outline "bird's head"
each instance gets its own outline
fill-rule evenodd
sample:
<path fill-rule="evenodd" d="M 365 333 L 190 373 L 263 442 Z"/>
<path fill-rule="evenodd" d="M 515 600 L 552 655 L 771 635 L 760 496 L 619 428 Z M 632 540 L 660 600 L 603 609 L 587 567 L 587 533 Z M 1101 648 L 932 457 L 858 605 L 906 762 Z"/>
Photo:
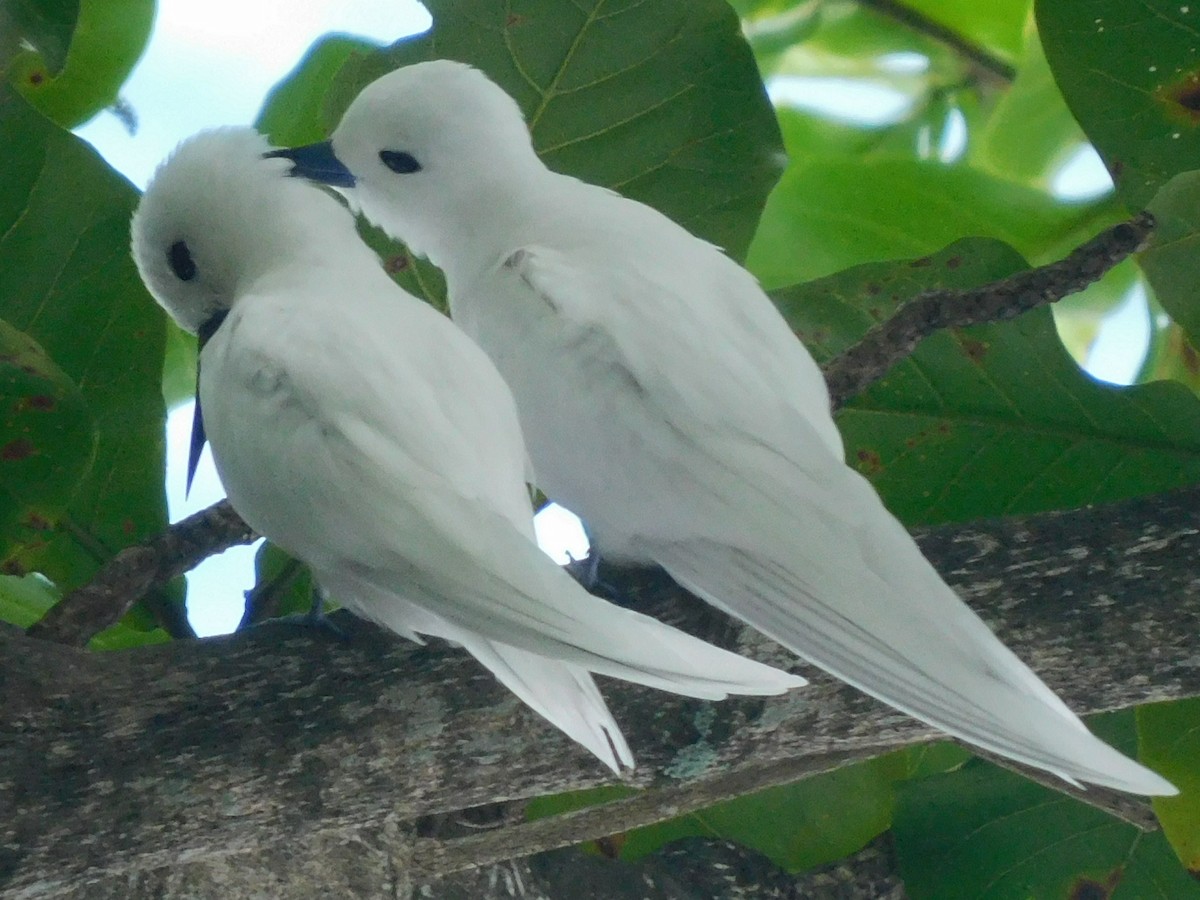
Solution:
<path fill-rule="evenodd" d="M 329 142 L 275 152 L 294 161 L 295 174 L 342 188 L 349 201 L 373 221 L 423 254 L 445 236 L 460 239 L 475 228 L 480 218 L 498 215 L 488 201 L 507 190 L 519 190 L 526 173 L 543 171 L 518 104 L 482 72 L 460 62 L 437 60 L 404 67 L 379 78 L 364 89 L 350 105 Z"/>
<path fill-rule="evenodd" d="M 142 198 L 131 224 L 133 256 L 144 282 L 157 301 L 187 332 L 198 333 L 232 306 L 235 297 L 255 279 L 306 254 L 329 252 L 331 243 L 357 241 L 350 215 L 336 200 L 298 179 L 291 179 L 287 161 L 263 157 L 270 148 L 265 138 L 248 128 L 227 128 L 202 132 L 182 142 L 156 172 Z"/>

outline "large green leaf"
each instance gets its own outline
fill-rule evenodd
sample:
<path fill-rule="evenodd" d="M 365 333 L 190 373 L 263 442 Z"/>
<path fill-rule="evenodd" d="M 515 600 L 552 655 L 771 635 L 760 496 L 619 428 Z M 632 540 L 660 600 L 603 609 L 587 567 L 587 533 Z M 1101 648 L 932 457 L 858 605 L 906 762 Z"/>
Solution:
<path fill-rule="evenodd" d="M 1055 171 L 1087 140 L 1068 108 L 1055 82 L 1036 30 L 1030 28 L 1015 80 L 1001 98 L 981 135 L 972 158 L 996 173 L 1048 188 Z"/>
<path fill-rule="evenodd" d="M 1157 189 L 1175 174 L 1195 167 L 1200 155 L 1200 58 L 1197 48 L 1200 6 L 1169 0 L 1095 0 L 1087 1 L 1041 0 L 1037 4 L 1037 20 L 1047 58 L 1068 105 L 1112 172 L 1120 193 L 1132 209 L 1146 205 Z"/>
<path fill-rule="evenodd" d="M 1174 177 L 1158 192 L 1149 205 L 1156 218 L 1158 225 L 1151 244 L 1141 255 L 1141 264 L 1162 306 L 1187 332 L 1193 341 L 1200 341 L 1200 295 L 1197 287 L 1200 283 L 1200 171 L 1187 171 Z"/>
<path fill-rule="evenodd" d="M 19 576 L 3 574 L 0 578 L 0 620 L 24 629 L 40 619 L 49 608 L 61 598 L 52 584 L 37 574 Z"/>
<path fill-rule="evenodd" d="M 693 815 L 698 834 L 723 837 L 754 848 L 784 868 L 797 871 L 828 863 L 858 850 L 890 826 L 894 784 L 908 775 L 907 758 L 903 751 L 721 803 Z M 637 832 L 631 834 L 622 855 L 632 859 L 652 851 L 654 846 L 641 846 Z"/>
<path fill-rule="evenodd" d="M 37 53 L 50 73 L 57 74 L 64 65 L 79 13 L 80 0 L 6 0 L 0 7 L 0 55 L 0 68 L 6 68 L 10 60 L 21 48 L 22 43 Z"/>
<path fill-rule="evenodd" d="M 95 436 L 86 402 L 76 386 L 31 338 L 0 319 L 0 549 L 0 559 L 6 559 L 44 541 L 45 533 L 64 511 L 91 464 L 95 446 Z"/>
<path fill-rule="evenodd" d="M 329 99 L 335 120 L 363 86 L 393 68 L 436 57 L 453 58 L 479 67 L 514 96 L 525 112 L 538 151 L 550 167 L 614 189 L 656 207 L 693 232 L 726 248 L 736 258 L 741 258 L 753 234 L 764 199 L 781 172 L 783 156 L 776 120 L 736 15 L 723 0 L 589 0 L 568 4 L 547 0 L 488 5 L 468 0 L 430 0 L 427 5 L 435 23 L 429 33 L 342 68 Z"/>
<path fill-rule="evenodd" d="M 333 34 L 321 38 L 311 47 L 288 75 L 271 89 L 253 126 L 278 146 L 294 146 L 324 140 L 338 123 L 336 118 L 330 120 L 325 117 L 325 96 L 337 72 L 355 55 L 363 56 L 379 49 L 377 45 L 366 40 Z"/>
<path fill-rule="evenodd" d="M 760 69 L 765 76 L 775 72 L 783 55 L 795 46 L 807 40 L 819 29 L 826 4 L 816 0 L 798 0 L 791 3 L 781 2 L 756 3 L 730 2 L 742 19 L 743 31 L 753 50 Z"/>
<path fill-rule="evenodd" d="M 99 563 L 120 548 L 162 530 L 166 523 L 163 482 L 165 413 L 161 392 L 165 318 L 143 288 L 129 254 L 129 220 L 137 199 L 136 192 L 83 142 L 52 124 L 5 87 L 0 90 L 0 146 L 5 147 L 5 177 L 0 183 L 0 316 L 32 337 L 79 388 L 96 424 L 98 439 L 93 467 L 78 489 L 61 526 L 46 533 L 46 547 L 21 555 L 21 564 L 47 574 L 64 592 L 88 579 Z"/>
<path fill-rule="evenodd" d="M 897 159 L 866 162 L 826 160 L 790 169 L 769 198 L 747 265 L 769 287 L 804 281 L 867 262 L 916 256 L 932 252 L 963 236 L 997 237 L 1037 262 L 1052 258 L 1118 217 L 1120 213 L 1111 203 L 1065 206 L 1044 192 L 964 166 L 946 166 L 933 162 Z"/>
<path fill-rule="evenodd" d="M 909 82 L 909 77 L 881 67 L 881 59 L 903 53 L 919 53 L 929 61 L 928 74 L 931 78 L 944 77 L 955 80 L 966 67 L 965 60 L 943 42 L 915 28 L 898 27 L 895 19 L 871 6 L 851 0 L 823 0 L 819 28 L 802 43 L 793 47 L 783 55 L 777 70 L 778 74 L 846 77 L 851 78 L 874 77 L 887 80 L 890 86 Z"/>
<path fill-rule="evenodd" d="M 142 53 L 151 32 L 155 6 L 154 0 L 77 0 L 78 12 L 64 64 L 58 72 L 59 46 L 65 20 L 70 17 L 70 5 L 57 0 L 48 0 L 38 4 L 54 22 L 50 44 L 36 36 L 30 41 L 34 48 L 45 48 L 47 55 L 32 48 L 18 54 L 10 68 L 9 79 L 42 113 L 65 127 L 74 127 L 116 101 L 118 91 Z"/>
<path fill-rule="evenodd" d="M 831 862 L 857 850 L 890 826 L 895 785 L 904 779 L 938 773 L 961 765 L 970 755 L 960 747 L 945 741 L 903 750 L 791 783 L 762 790 L 666 821 L 612 836 L 612 844 L 619 847 L 622 859 L 637 860 L 674 841 L 693 836 L 720 837 L 757 850 L 788 870 L 797 871 Z M 526 816 L 536 819 L 618 799 L 637 792 L 623 786 L 612 786 L 534 799 L 527 804 Z"/>
<path fill-rule="evenodd" d="M 166 326 L 164 367 L 162 386 L 164 400 L 168 409 L 190 401 L 195 398 L 197 371 L 197 343 L 195 337 L 182 330 L 173 320 L 167 319 Z"/>
<path fill-rule="evenodd" d="M 1166 834 L 1182 863 L 1196 878 L 1200 878 L 1200 768 L 1196 765 L 1200 757 L 1200 698 L 1181 701 L 1147 705 L 1137 709 L 1137 724 L 1141 759 L 1179 787 L 1180 793 L 1177 797 L 1154 798 L 1154 807 Z"/>
<path fill-rule="evenodd" d="M 1161 832 L 1148 834 L 1105 813 L 990 764 L 973 762 L 960 771 L 902 785 L 899 791 L 893 829 L 900 868 L 909 896 L 916 900 L 1064 898 L 1111 898 L 1115 900 L 1187 900 L 1200 897 L 1200 887 L 1179 864 Z M 1095 731 L 1127 752 L 1133 747 L 1131 714 L 1093 718 Z"/>
<path fill-rule="evenodd" d="M 846 442 L 848 461 L 871 479 L 894 513 L 909 524 L 1070 508 L 1164 490 L 1200 481 L 1200 402 L 1182 385 L 1167 382 L 1124 388 L 1102 385 L 1081 372 L 1058 341 L 1050 312 L 1043 308 L 1007 323 L 939 333 L 923 342 L 915 353 L 841 412 L 838 421 Z M 933 287 L 963 288 L 998 280 L 1025 266 L 1009 247 L 994 241 L 973 239 L 958 242 L 930 257 L 910 263 L 868 265 L 774 293 L 780 308 L 817 357 L 824 360 L 848 346 L 906 299 Z"/>
<path fill-rule="evenodd" d="M 1023 43 L 1022 30 L 1031 5 L 1031 0 L 990 0 L 986 4 L 974 0 L 905 0 L 902 5 L 919 12 L 958 35 L 974 46 L 1003 60 L 1012 61 L 1019 57 Z"/>

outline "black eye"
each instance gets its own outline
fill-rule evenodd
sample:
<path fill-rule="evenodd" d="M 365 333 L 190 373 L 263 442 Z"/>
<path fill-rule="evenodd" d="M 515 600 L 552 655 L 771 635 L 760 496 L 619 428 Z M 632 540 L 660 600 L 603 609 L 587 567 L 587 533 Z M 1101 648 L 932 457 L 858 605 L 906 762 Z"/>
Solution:
<path fill-rule="evenodd" d="M 168 262 L 174 274 L 182 281 L 191 281 L 197 274 L 197 268 L 187 245 L 184 241 L 180 240 L 172 244 L 167 253 Z"/>
<path fill-rule="evenodd" d="M 379 153 L 380 160 L 392 171 L 401 174 L 407 174 L 420 171 L 422 167 L 415 157 L 408 153 L 401 151 L 384 150 Z"/>

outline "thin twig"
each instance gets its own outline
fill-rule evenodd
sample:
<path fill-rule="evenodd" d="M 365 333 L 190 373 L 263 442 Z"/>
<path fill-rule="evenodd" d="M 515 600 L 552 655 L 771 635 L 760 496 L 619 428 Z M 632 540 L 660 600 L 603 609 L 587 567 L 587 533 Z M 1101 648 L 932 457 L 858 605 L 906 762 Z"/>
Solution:
<path fill-rule="evenodd" d="M 1008 82 L 1013 82 L 1016 74 L 1013 66 L 1000 60 L 951 29 L 944 26 L 925 15 L 896 0 L 859 0 L 860 4 L 873 9 L 901 23 L 946 45 L 987 72 Z"/>
<path fill-rule="evenodd" d="M 225 500 L 167 528 L 166 532 L 139 544 L 123 549 L 104 565 L 90 582 L 67 595 L 27 631 L 31 637 L 82 647 L 96 634 L 115 623 L 150 590 L 193 568 L 206 558 L 238 544 L 249 543 L 258 538 Z"/>
<path fill-rule="evenodd" d="M 947 327 L 960 327 L 1006 320 L 1084 289 L 1145 245 L 1155 226 L 1153 215 L 1145 211 L 1127 221 L 1118 224 L 1077 248 L 1063 259 L 972 290 L 933 290 L 921 294 L 898 310 L 891 318 L 870 330 L 862 339 L 825 365 L 824 372 L 835 410 L 876 381 L 901 360 L 909 355 L 923 339 Z"/>

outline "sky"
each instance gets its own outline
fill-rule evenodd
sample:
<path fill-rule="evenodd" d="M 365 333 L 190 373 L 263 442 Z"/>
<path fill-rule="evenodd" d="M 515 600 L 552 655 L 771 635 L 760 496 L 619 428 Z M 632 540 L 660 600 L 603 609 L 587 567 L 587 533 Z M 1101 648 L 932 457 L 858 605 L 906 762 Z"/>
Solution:
<path fill-rule="evenodd" d="M 267 92 L 295 66 L 315 39 L 329 31 L 369 38 L 384 44 L 427 29 L 431 20 L 422 6 L 411 0 L 160 0 L 154 30 L 145 54 L 124 87 L 121 96 L 136 113 L 138 125 L 132 136 L 116 116 L 105 111 L 76 131 L 140 189 L 177 142 L 203 128 L 252 123 Z M 211 558 L 188 575 L 189 618 L 199 635 L 231 632 L 241 617 L 244 591 L 252 585 L 254 548 L 242 547 Z M 835 79 L 789 79 L 770 85 L 773 99 L 877 125 L 903 114 L 910 99 L 881 87 Z M 1149 338 L 1149 319 L 1144 296 L 1133 295 L 1109 320 L 1092 349 L 1086 366 L 1094 375 L 1118 383 L 1128 383 L 1135 374 Z M 192 407 L 187 403 L 169 415 L 167 493 L 172 522 L 213 504 L 224 495 L 207 450 L 189 496 L 183 496 Z M 587 542 L 576 518 L 560 507 L 550 506 L 535 521 L 543 548 L 561 562 L 587 554 Z M 1094 151 L 1082 153 L 1061 171 L 1056 188 L 1062 195 L 1083 198 L 1104 190 L 1110 181 Z M 952 126 L 940 139 L 939 156 L 953 159 L 960 136 Z M 911 67 L 923 58 L 896 61 Z"/>

